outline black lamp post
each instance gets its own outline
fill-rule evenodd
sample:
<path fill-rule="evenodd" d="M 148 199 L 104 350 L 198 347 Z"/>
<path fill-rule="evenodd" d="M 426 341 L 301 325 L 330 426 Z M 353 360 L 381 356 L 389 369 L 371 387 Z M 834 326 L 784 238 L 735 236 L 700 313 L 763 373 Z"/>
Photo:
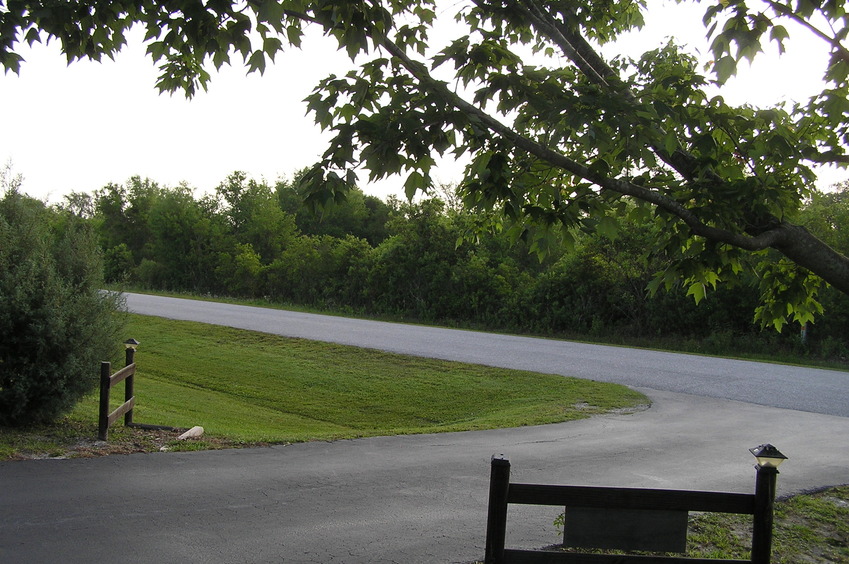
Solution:
<path fill-rule="evenodd" d="M 774 504 L 778 471 L 778 467 L 787 457 L 771 444 L 763 444 L 749 450 L 756 457 L 755 516 L 753 524 L 753 534 L 751 560 L 753 564 L 769 564 L 771 556 Z"/>

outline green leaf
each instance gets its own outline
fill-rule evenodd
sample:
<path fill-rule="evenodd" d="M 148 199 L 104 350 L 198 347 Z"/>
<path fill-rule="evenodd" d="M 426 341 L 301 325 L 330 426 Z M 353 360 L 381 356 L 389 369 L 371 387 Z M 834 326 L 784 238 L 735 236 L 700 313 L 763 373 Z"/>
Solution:
<path fill-rule="evenodd" d="M 260 50 L 256 50 L 250 57 L 247 62 L 249 67 L 248 72 L 249 73 L 259 70 L 260 74 L 264 74 L 266 66 L 266 61 L 264 52 Z"/>
<path fill-rule="evenodd" d="M 169 49 L 167 43 L 164 41 L 157 41 L 149 44 L 145 52 L 152 57 L 154 61 L 158 61 L 165 56 Z"/>
<path fill-rule="evenodd" d="M 697 305 L 699 304 L 706 294 L 706 288 L 705 284 L 697 282 L 692 284 L 689 288 L 687 292 L 688 297 L 692 295 Z"/>
<path fill-rule="evenodd" d="M 280 39 L 273 37 L 267 37 L 263 42 L 263 51 L 268 54 L 271 60 L 274 61 L 275 56 L 277 52 L 282 50 L 282 43 Z"/>
<path fill-rule="evenodd" d="M 714 71 L 717 76 L 717 80 L 720 84 L 724 84 L 730 77 L 736 75 L 737 65 L 736 61 L 730 54 L 722 57 L 714 63 Z"/>
<path fill-rule="evenodd" d="M 600 176 L 607 176 L 610 172 L 611 168 L 610 163 L 606 160 L 602 158 L 596 160 L 591 164 L 589 168 L 592 173 Z"/>
<path fill-rule="evenodd" d="M 664 147 L 665 152 L 669 155 L 673 154 L 679 146 L 679 141 L 677 137 L 674 132 L 667 132 L 663 139 Z"/>
<path fill-rule="evenodd" d="M 409 175 L 404 186 L 405 194 L 411 201 L 418 191 L 424 191 L 428 185 L 427 178 L 418 171 L 412 171 Z"/>
<path fill-rule="evenodd" d="M 278 0 L 264 0 L 259 3 L 257 14 L 259 21 L 263 21 L 271 23 L 272 25 L 276 22 L 280 22 L 284 17 L 285 14 L 284 7 Z"/>
<path fill-rule="evenodd" d="M 780 25 L 773 25 L 770 31 L 770 39 L 777 42 L 778 44 L 779 53 L 784 53 L 785 50 L 784 43 L 785 40 L 789 39 L 789 34 L 784 26 Z"/>
<path fill-rule="evenodd" d="M 620 227 L 618 221 L 614 218 L 610 216 L 602 216 L 599 220 L 596 226 L 596 231 L 603 236 L 611 240 L 615 240 L 618 236 Z"/>
<path fill-rule="evenodd" d="M 299 25 L 291 25 L 286 28 L 286 34 L 288 42 L 294 47 L 299 48 L 301 47 L 303 32 Z"/>
<path fill-rule="evenodd" d="M 650 207 L 643 205 L 635 205 L 628 212 L 628 221 L 632 222 L 639 225 L 646 223 L 652 218 L 652 211 Z"/>
<path fill-rule="evenodd" d="M 37 28 L 33 27 L 28 30 L 25 38 L 26 42 L 31 46 L 36 42 L 41 43 L 41 38 Z"/>

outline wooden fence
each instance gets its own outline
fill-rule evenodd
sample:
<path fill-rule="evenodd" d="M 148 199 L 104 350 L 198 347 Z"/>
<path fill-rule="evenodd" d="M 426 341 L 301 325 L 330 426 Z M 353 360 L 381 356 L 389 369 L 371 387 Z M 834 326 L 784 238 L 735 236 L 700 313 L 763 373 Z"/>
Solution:
<path fill-rule="evenodd" d="M 133 426 L 133 409 L 135 405 L 134 386 L 134 378 L 136 370 L 134 359 L 135 350 L 131 347 L 126 348 L 125 367 L 111 375 L 111 362 L 101 362 L 100 385 L 100 396 L 98 426 L 98 439 L 104 441 L 108 440 L 108 429 L 119 417 L 124 416 L 124 422 L 126 426 Z M 111 388 L 120 383 L 125 381 L 125 400 L 123 404 L 110 413 L 109 409 Z"/>
<path fill-rule="evenodd" d="M 758 467 L 754 494 L 696 491 L 549 485 L 510 483 L 510 462 L 502 457 L 492 457 L 485 555 L 485 564 L 715 564 L 722 563 L 745 564 L 769 564 L 771 556 L 773 509 L 777 469 L 768 467 Z M 745 514 L 753 516 L 752 550 L 750 560 L 688 558 L 675 556 L 664 556 L 582 553 L 548 550 L 522 550 L 505 548 L 508 504 L 519 504 L 553 506 L 602 509 L 612 511 L 685 512 L 684 526 L 686 527 L 686 512 L 693 511 Z M 633 546 L 616 546 L 614 542 L 598 548 L 612 548 L 633 549 Z"/>

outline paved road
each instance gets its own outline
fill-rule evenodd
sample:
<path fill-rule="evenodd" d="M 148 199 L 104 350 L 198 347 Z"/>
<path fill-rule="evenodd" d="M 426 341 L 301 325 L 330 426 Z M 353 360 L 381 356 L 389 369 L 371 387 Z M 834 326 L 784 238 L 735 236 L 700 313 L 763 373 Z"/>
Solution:
<path fill-rule="evenodd" d="M 97 459 L 0 463 L 0 563 L 88 563 L 123 559 L 130 563 L 197 562 L 416 563 L 470 562 L 483 556 L 488 460 L 493 453 L 505 453 L 512 460 L 515 479 L 528 482 L 748 491 L 753 489 L 753 460 L 746 448 L 762 442 L 776 443 L 791 459 L 782 467 L 778 494 L 849 482 L 849 418 L 639 387 L 655 401 L 651 409 L 631 415 L 611 415 L 557 425 L 441 435 L 392 437 L 201 453 L 170 453 L 107 457 Z M 446 356 L 452 340 L 482 337 L 464 333 L 382 325 L 350 325 L 346 320 L 288 317 L 285 323 L 261 310 L 247 310 L 256 323 L 303 327 L 312 323 L 326 338 L 332 333 L 344 343 L 381 332 L 393 347 L 418 349 L 427 342 Z M 552 508 L 511 513 L 509 543 L 512 546 L 539 547 L 556 541 Z M 608 358 L 590 362 L 587 350 L 557 353 L 541 348 L 539 354 L 554 359 L 558 369 L 578 374 L 600 363 L 631 373 L 651 359 L 616 349 L 610 353 L 626 353 L 616 361 Z M 494 337 L 496 344 L 485 346 L 477 340 L 452 342 L 477 357 L 535 340 Z M 235 308 L 193 304 L 190 309 L 214 311 L 215 320 L 230 325 L 239 324 Z M 675 373 L 676 362 L 684 373 L 692 374 L 691 357 L 670 357 L 658 371 Z M 177 302 L 153 300 L 168 318 L 190 315 L 177 312 Z M 726 374 L 737 368 L 714 369 L 715 379 L 734 381 Z M 130 295 L 130 308 L 141 311 L 141 301 Z"/>
<path fill-rule="evenodd" d="M 849 417 L 849 373 L 789 366 L 541 339 L 380 322 L 135 294 L 126 294 L 129 311 L 148 315 L 218 324 L 287 336 L 326 341 L 399 353 L 566 375 L 653 389 L 735 400 L 769 406 Z"/>

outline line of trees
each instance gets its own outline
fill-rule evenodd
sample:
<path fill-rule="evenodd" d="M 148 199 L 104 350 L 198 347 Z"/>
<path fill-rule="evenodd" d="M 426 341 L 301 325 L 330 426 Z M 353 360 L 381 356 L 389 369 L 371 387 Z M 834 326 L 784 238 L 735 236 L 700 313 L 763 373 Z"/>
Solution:
<path fill-rule="evenodd" d="M 196 197 L 188 186 L 166 187 L 136 176 L 123 184 L 110 184 L 92 195 L 72 194 L 64 207 L 91 222 L 102 244 L 107 282 L 150 289 L 253 298 L 343 312 L 472 327 L 577 337 L 588 335 L 613 339 L 683 339 L 704 352 L 725 352 L 738 346 L 771 351 L 778 345 L 799 346 L 798 325 L 781 333 L 764 330 L 752 319 L 765 285 L 775 288 L 775 280 L 750 276 L 733 286 L 721 286 L 698 304 L 680 285 L 669 292 L 647 290 L 651 282 L 673 260 L 656 250 L 657 226 L 634 215 L 609 233 L 602 229 L 574 233 L 574 243 L 531 254 L 531 244 L 515 240 L 509 232 L 484 229 L 488 219 L 479 212 L 465 209 L 453 190 L 446 188 L 436 197 L 410 203 L 391 198 L 386 202 L 357 190 L 316 214 L 305 207 L 295 181 L 279 181 L 272 186 L 237 171 L 226 178 L 211 195 Z M 808 349 L 827 357 L 849 357 L 849 298 L 827 287 L 818 294 L 827 311 L 809 331 Z M 849 189 L 845 184 L 833 193 L 817 194 L 805 205 L 801 222 L 839 251 L 849 251 L 849 240 L 840 228 L 849 218 Z"/>

